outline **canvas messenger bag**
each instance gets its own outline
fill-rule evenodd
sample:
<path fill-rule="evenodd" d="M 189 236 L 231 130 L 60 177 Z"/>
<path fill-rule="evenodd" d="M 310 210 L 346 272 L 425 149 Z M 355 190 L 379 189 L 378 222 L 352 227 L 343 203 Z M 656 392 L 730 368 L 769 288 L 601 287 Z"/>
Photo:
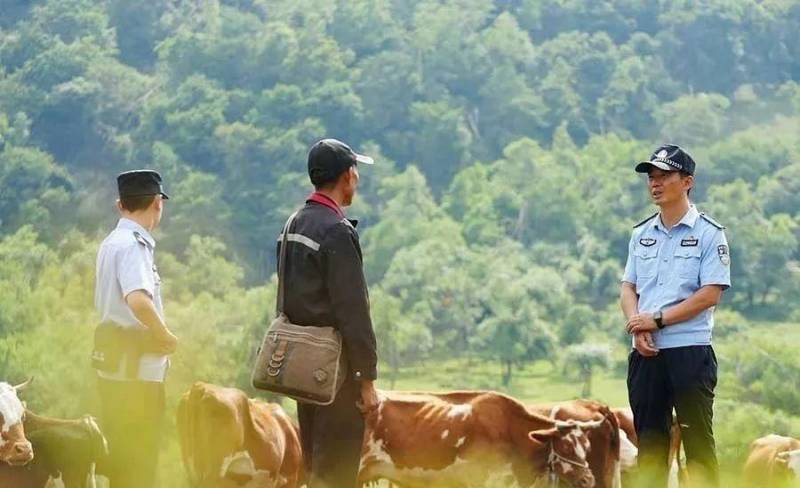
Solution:
<path fill-rule="evenodd" d="M 334 327 L 320 327 L 294 325 L 283 312 L 285 301 L 285 268 L 289 230 L 297 214 L 296 212 L 288 220 L 283 230 L 278 268 L 277 315 L 265 335 L 258 352 L 252 375 L 252 383 L 255 388 L 285 395 L 300 402 L 321 405 L 330 405 L 335 399 L 336 395 L 345 379 L 347 367 L 340 334 Z"/>

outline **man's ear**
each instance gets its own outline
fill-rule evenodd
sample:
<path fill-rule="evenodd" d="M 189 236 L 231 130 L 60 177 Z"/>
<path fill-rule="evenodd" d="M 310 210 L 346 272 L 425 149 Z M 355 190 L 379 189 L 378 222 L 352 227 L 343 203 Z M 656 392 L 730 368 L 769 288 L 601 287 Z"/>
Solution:
<path fill-rule="evenodd" d="M 121 201 L 122 200 L 118 199 L 116 201 L 116 206 L 117 210 L 121 212 L 124 210 L 122 206 Z"/>
<path fill-rule="evenodd" d="M 350 178 L 353 179 L 357 179 L 358 170 L 356 165 L 353 165 L 349 167 L 348 173 Z"/>

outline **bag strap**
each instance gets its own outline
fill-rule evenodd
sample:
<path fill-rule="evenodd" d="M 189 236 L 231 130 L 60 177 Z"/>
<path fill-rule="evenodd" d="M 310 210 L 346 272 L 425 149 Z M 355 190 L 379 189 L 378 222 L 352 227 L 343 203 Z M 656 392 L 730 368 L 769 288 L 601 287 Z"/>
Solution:
<path fill-rule="evenodd" d="M 287 254 L 288 240 L 288 236 L 290 228 L 294 221 L 299 211 L 295 211 L 288 219 L 283 229 L 280 253 L 278 264 L 278 287 L 276 305 L 276 315 L 280 315 L 283 311 L 285 304 L 285 266 Z"/>

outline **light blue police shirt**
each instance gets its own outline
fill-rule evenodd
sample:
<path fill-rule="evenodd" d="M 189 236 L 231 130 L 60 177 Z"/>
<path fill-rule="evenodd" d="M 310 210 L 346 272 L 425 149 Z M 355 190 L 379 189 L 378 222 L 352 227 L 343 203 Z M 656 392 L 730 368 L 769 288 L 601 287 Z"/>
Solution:
<path fill-rule="evenodd" d="M 96 273 L 95 305 L 102 322 L 112 322 L 122 327 L 143 327 L 128 306 L 125 298 L 134 291 L 142 290 L 150 296 L 160 317 L 164 320 L 163 306 L 161 296 L 161 280 L 154 262 L 155 240 L 145 228 L 130 219 L 121 218 L 117 226 L 106 238 L 101 245 L 97 256 Z M 138 381 L 163 382 L 169 367 L 168 356 L 157 354 L 143 354 L 140 360 Z M 101 377 L 114 380 L 127 380 L 127 375 L 124 369 L 128 362 L 123 360 L 119 371 L 112 373 L 98 372 Z"/>
<path fill-rule="evenodd" d="M 664 310 L 685 300 L 702 287 L 708 285 L 719 285 L 726 289 L 730 286 L 730 253 L 722 226 L 702 214 L 692 205 L 682 219 L 670 230 L 666 229 L 659 214 L 639 225 L 634 229 L 629 245 L 628 257 L 622 281 L 634 284 L 639 298 L 639 313 L 654 313 L 659 310 Z M 683 322 L 668 325 L 663 329 L 653 332 L 655 346 L 660 349 L 711 344 L 714 321 L 712 306 L 693 318 Z"/>

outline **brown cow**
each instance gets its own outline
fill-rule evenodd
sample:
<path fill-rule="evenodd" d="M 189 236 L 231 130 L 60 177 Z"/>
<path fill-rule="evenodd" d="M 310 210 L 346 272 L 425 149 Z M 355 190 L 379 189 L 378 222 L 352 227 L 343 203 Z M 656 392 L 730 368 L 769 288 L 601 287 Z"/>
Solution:
<path fill-rule="evenodd" d="M 296 488 L 302 483 L 304 465 L 298 428 L 280 406 L 248 398 L 244 391 L 198 382 L 182 397 L 178 405 L 177 422 L 183 461 L 191 486 L 199 488 L 237 487 L 254 488 Z"/>
<path fill-rule="evenodd" d="M 95 468 L 98 463 L 103 461 L 108 452 L 107 442 L 93 417 L 86 416 L 73 420 L 58 419 L 40 416 L 28 411 L 25 416 L 24 425 L 25 431 L 37 455 L 32 462 L 24 466 L 12 466 L 0 465 L 0 487 L 29 488 L 57 487 L 66 488 L 83 488 L 95 486 Z"/>
<path fill-rule="evenodd" d="M 534 405 L 529 407 L 530 410 L 557 420 L 566 420 L 589 421 L 599 420 L 604 421 L 601 427 L 587 432 L 590 447 L 586 457 L 598 488 L 620 487 L 620 430 L 617 418 L 607 405 L 592 400 L 573 400 L 571 401 Z"/>
<path fill-rule="evenodd" d="M 790 485 L 800 479 L 800 440 L 793 438 L 773 434 L 755 440 L 751 445 L 751 450 L 744 467 L 743 476 L 746 486 L 762 486 L 777 487 Z"/>
<path fill-rule="evenodd" d="M 588 441 L 584 431 L 598 428 L 604 421 L 587 422 L 557 421 L 529 411 L 519 401 L 495 392 L 457 392 L 440 394 L 417 392 L 382 392 L 380 405 L 366 416 L 366 431 L 359 478 L 359 486 L 383 479 L 407 488 L 435 486 L 440 487 L 489 487 L 528 486 L 548 482 L 548 476 L 585 488 L 594 487 L 594 478 L 586 461 Z"/>
<path fill-rule="evenodd" d="M 33 459 L 34 455 L 31 444 L 25 437 L 23 422 L 25 411 L 24 405 L 17 396 L 17 391 L 23 389 L 31 380 L 20 385 L 12 386 L 7 383 L 0 382 L 0 461 L 13 466 L 25 465 Z"/>

